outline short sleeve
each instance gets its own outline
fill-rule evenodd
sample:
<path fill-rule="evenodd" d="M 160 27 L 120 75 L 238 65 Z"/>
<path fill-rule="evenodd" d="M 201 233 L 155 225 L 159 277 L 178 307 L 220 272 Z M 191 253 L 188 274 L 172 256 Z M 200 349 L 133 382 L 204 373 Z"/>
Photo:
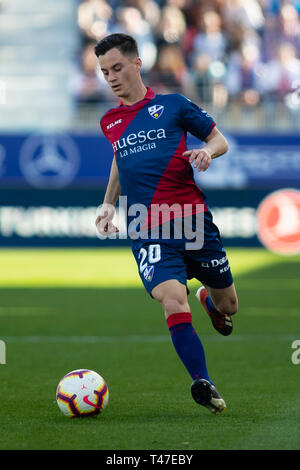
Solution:
<path fill-rule="evenodd" d="M 202 140 L 204 140 L 212 131 L 216 124 L 213 118 L 205 111 L 187 98 L 182 95 L 179 95 L 180 99 L 180 122 L 183 129 L 188 132 Z"/>
<path fill-rule="evenodd" d="M 104 136 L 108 139 L 108 138 L 105 131 L 105 127 L 103 122 L 105 117 L 105 114 L 100 120 L 100 127 Z"/>

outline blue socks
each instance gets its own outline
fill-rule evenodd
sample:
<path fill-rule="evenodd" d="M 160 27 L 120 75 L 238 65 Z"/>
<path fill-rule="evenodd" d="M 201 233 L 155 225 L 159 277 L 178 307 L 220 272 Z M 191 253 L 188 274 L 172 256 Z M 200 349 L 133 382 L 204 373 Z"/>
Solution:
<path fill-rule="evenodd" d="M 206 300 L 206 304 L 207 308 L 209 311 L 209 312 L 214 313 L 219 313 L 217 309 L 215 307 L 210 296 L 207 296 Z"/>
<path fill-rule="evenodd" d="M 176 313 L 171 315 L 166 319 L 174 346 L 177 353 L 193 380 L 198 379 L 205 379 L 212 383 L 209 377 L 206 365 L 205 353 L 200 339 L 192 326 L 192 317 L 190 312 L 184 313 Z"/>

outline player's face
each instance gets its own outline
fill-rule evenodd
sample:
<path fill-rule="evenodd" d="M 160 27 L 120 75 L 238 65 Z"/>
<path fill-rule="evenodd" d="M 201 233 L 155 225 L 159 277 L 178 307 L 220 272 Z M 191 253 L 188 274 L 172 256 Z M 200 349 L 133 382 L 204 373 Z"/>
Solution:
<path fill-rule="evenodd" d="M 113 91 L 118 97 L 123 98 L 130 96 L 136 84 L 141 66 L 141 60 L 137 57 L 124 56 L 117 48 L 113 48 L 104 55 L 99 57 L 100 67 L 105 79 Z"/>

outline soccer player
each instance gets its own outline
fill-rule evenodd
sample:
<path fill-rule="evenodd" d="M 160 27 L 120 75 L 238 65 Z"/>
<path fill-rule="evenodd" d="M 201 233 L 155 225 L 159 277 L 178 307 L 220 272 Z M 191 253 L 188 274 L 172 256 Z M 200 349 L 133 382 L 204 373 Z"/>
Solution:
<path fill-rule="evenodd" d="M 228 147 L 226 139 L 217 128 L 213 119 L 204 111 L 181 94 L 158 95 L 143 83 L 141 72 L 142 64 L 135 39 L 125 34 L 112 34 L 105 37 L 96 44 L 95 53 L 99 60 L 100 67 L 106 81 L 120 101 L 119 107 L 108 110 L 101 120 L 102 131 L 112 145 L 114 153 L 109 180 L 101 210 L 96 220 L 97 230 L 103 235 L 119 230 L 112 223 L 115 206 L 120 195 L 127 196 L 128 208 L 135 204 L 141 204 L 147 208 L 147 216 L 142 228 L 149 234 L 149 227 L 162 227 L 164 221 L 161 217 L 152 223 L 151 211 L 162 205 L 178 209 L 169 212 L 170 236 L 165 238 L 160 231 L 155 238 L 132 237 L 132 250 L 139 268 L 139 274 L 148 293 L 162 305 L 175 350 L 192 378 L 191 393 L 196 402 L 206 407 L 216 415 L 226 408 L 225 402 L 217 390 L 208 373 L 204 350 L 200 339 L 192 326 L 192 317 L 188 299 L 187 279 L 197 278 L 202 284 L 196 295 L 210 318 L 215 329 L 220 333 L 227 336 L 232 332 L 232 315 L 237 312 L 238 301 L 227 257 L 221 241 L 219 231 L 206 204 L 204 195 L 194 181 L 192 166 L 199 171 L 206 171 L 213 159 L 225 153 Z M 189 217 L 194 228 L 200 213 L 204 219 L 204 245 L 198 249 L 187 248 L 187 235 L 177 238 L 178 218 L 183 224 Z M 186 141 L 187 131 L 204 142 L 203 148 L 187 150 Z M 128 210 L 128 223 L 135 220 Z M 186 214 L 185 207 L 189 209 Z"/>

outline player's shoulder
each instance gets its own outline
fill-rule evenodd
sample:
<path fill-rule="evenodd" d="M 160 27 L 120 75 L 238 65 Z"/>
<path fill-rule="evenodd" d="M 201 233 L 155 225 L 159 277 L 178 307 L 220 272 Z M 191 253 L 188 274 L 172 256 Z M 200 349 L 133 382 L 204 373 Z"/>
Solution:
<path fill-rule="evenodd" d="M 155 96 L 156 100 L 164 101 L 166 102 L 170 102 L 174 104 L 181 105 L 185 103 L 191 102 L 188 98 L 183 95 L 179 93 L 170 93 L 166 94 L 158 94 Z"/>
<path fill-rule="evenodd" d="M 191 103 L 189 99 L 183 95 L 179 93 L 170 93 L 166 94 L 157 94 L 152 104 L 163 106 L 167 110 L 172 110 L 172 113 L 179 117 L 183 115 L 186 111 L 190 104 Z"/>
<path fill-rule="evenodd" d="M 120 114 L 120 108 L 118 107 L 113 107 L 115 108 L 111 108 L 104 113 L 100 119 L 100 125 L 103 132 L 105 135 L 105 132 L 109 127 L 110 126 L 118 121 Z"/>
<path fill-rule="evenodd" d="M 100 123 L 102 121 L 108 120 L 106 119 L 111 119 L 113 115 L 114 116 L 119 115 L 120 111 L 120 106 L 111 108 L 104 113 L 100 119 Z"/>

